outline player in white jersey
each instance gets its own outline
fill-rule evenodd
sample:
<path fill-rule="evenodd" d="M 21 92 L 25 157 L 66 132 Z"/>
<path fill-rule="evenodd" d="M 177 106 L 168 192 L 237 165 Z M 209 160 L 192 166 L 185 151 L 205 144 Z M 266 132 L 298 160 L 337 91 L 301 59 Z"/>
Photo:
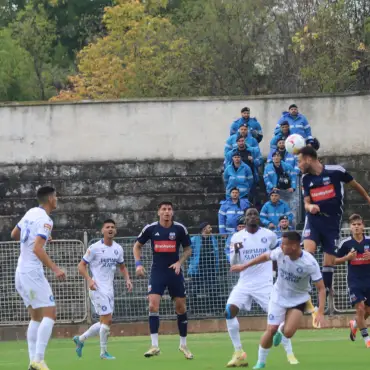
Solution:
<path fill-rule="evenodd" d="M 268 324 L 267 329 L 261 339 L 258 355 L 258 361 L 254 369 L 260 369 L 265 367 L 266 359 L 272 344 L 276 346 L 280 344 L 283 335 L 288 338 L 292 338 L 299 326 L 311 288 L 310 283 L 310 278 L 314 282 L 319 294 L 319 308 L 316 317 L 317 324 L 324 326 L 324 314 L 326 293 L 319 265 L 313 256 L 309 253 L 302 250 L 300 244 L 301 238 L 300 234 L 294 231 L 290 231 L 283 234 L 282 242 L 282 246 L 259 256 L 243 264 L 232 266 L 232 270 L 241 272 L 254 266 L 269 261 L 276 261 L 278 266 L 278 278 L 273 288 L 268 310 Z"/>
<path fill-rule="evenodd" d="M 82 350 L 86 339 L 99 334 L 100 338 L 101 353 L 100 354 L 101 359 L 112 360 L 116 359 L 107 352 L 107 344 L 114 308 L 114 278 L 117 264 L 126 281 L 126 287 L 130 293 L 133 289 L 128 270 L 124 263 L 124 255 L 122 247 L 113 240 L 117 232 L 115 221 L 111 219 L 104 221 L 102 229 L 103 239 L 91 245 L 86 252 L 78 266 L 79 273 L 87 280 L 90 298 L 96 312 L 100 317 L 100 321 L 91 326 L 85 333 L 80 336 L 75 336 L 73 339 L 76 345 L 76 352 L 79 358 L 82 356 Z M 89 265 L 92 277 L 90 277 L 87 267 Z"/>
<path fill-rule="evenodd" d="M 243 351 L 240 339 L 239 326 L 237 315 L 240 309 L 251 310 L 253 300 L 267 313 L 268 307 L 273 285 L 273 268 L 271 260 L 260 265 L 254 266 L 249 269 L 241 271 L 238 282 L 232 291 L 228 299 L 225 312 L 226 320 L 229 334 L 234 346 L 235 352 L 226 367 L 243 367 L 248 365 L 246 353 Z M 275 233 L 265 228 L 259 227 L 260 219 L 258 211 L 254 208 L 249 208 L 246 213 L 245 220 L 246 228 L 234 234 L 231 240 L 230 251 L 230 261 L 231 265 L 242 264 L 252 260 L 256 257 L 268 252 L 276 247 L 277 241 L 277 237 Z M 292 347 L 290 339 L 284 337 L 282 342 L 287 353 L 288 361 L 292 364 L 297 364 L 298 362 L 293 353 Z"/>
<path fill-rule="evenodd" d="M 15 282 L 16 289 L 22 298 L 28 310 L 31 317 L 27 332 L 27 338 L 30 362 L 29 369 L 36 370 L 49 370 L 44 360 L 44 356 L 46 348 L 51 336 L 56 317 L 56 309 L 55 302 L 52 290 L 44 274 L 43 264 L 55 273 L 57 279 L 61 280 L 65 280 L 65 274 L 50 258 L 44 249 L 50 237 L 53 226 L 53 222 L 48 215 L 57 208 L 57 199 L 55 189 L 51 187 L 47 186 L 40 188 L 37 192 L 37 199 L 40 206 L 30 209 L 11 232 L 11 238 L 20 242 L 20 254 L 16 271 Z"/>

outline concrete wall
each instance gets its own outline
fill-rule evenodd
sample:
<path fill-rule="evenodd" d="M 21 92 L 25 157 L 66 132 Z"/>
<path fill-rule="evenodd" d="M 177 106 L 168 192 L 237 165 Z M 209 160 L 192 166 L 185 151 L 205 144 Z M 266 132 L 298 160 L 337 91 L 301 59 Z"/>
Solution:
<path fill-rule="evenodd" d="M 282 112 L 293 102 L 298 104 L 300 111 L 306 115 L 311 123 L 314 135 L 318 137 L 322 144 L 321 155 L 347 155 L 367 153 L 370 140 L 370 131 L 368 127 L 370 120 L 370 95 L 355 94 L 347 96 L 293 97 L 286 96 L 248 97 L 240 99 L 209 99 L 140 101 L 102 102 L 70 104 L 44 104 L 0 106 L 0 163 L 19 163 L 45 161 L 60 162 L 153 160 L 193 160 L 222 157 L 222 148 L 228 135 L 230 123 L 240 115 L 240 109 L 245 106 L 250 106 L 252 115 L 257 117 L 263 127 L 265 138 L 262 145 L 262 152 L 267 155 L 268 145 L 275 125 Z"/>

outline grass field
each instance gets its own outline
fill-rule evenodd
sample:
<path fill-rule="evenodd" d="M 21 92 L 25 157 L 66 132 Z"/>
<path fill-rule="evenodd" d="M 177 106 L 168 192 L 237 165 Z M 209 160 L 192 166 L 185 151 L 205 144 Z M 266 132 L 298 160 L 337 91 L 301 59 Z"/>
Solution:
<path fill-rule="evenodd" d="M 134 369 L 141 370 L 186 370 L 205 370 L 222 369 L 230 358 L 233 350 L 227 333 L 209 334 L 189 335 L 188 344 L 195 356 L 194 360 L 185 360 L 182 353 L 178 352 L 178 336 L 160 336 L 160 346 L 162 353 L 157 357 L 147 359 L 143 357 L 143 353 L 149 348 L 149 337 L 130 337 L 110 338 L 108 351 L 118 359 L 114 361 L 102 361 L 99 357 L 99 344 L 97 338 L 86 342 L 82 359 L 78 359 L 74 351 L 74 343 L 70 340 L 52 340 L 48 350 L 46 360 L 51 370 L 103 370 L 107 369 L 128 370 Z M 293 347 L 300 364 L 294 366 L 287 363 L 283 347 L 273 348 L 269 355 L 266 368 L 279 370 L 292 367 L 301 370 L 338 370 L 345 369 L 354 370 L 368 368 L 370 358 L 370 349 L 366 348 L 360 334 L 354 343 L 348 339 L 348 330 L 324 330 L 310 331 L 306 330 L 299 332 L 293 340 Z M 1 342 L 0 347 L 0 370 L 26 370 L 28 365 L 28 355 L 26 341 L 19 342 Z M 262 332 L 247 332 L 242 334 L 243 345 L 248 354 L 249 368 L 253 367 L 257 359 L 258 342 Z"/>

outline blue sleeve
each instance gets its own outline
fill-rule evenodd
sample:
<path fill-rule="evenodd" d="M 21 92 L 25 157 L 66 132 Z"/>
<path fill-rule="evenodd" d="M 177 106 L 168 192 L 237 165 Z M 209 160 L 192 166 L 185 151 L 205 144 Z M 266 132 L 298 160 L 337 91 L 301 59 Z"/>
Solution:
<path fill-rule="evenodd" d="M 343 171 L 341 171 L 341 176 L 339 177 L 341 177 L 340 181 L 346 183 L 346 184 L 350 182 L 354 179 L 351 174 L 347 172 L 344 168 L 343 169 L 342 167 Z"/>
<path fill-rule="evenodd" d="M 258 167 L 262 165 L 263 163 L 263 158 L 259 148 L 257 146 L 256 148 L 252 148 L 250 149 L 254 149 L 254 156 L 255 154 L 254 160 L 254 164 Z"/>
<path fill-rule="evenodd" d="M 270 149 L 276 149 L 277 147 L 277 142 L 280 136 L 276 135 L 271 139 L 270 144 Z"/>
<path fill-rule="evenodd" d="M 269 174 L 269 166 L 265 166 L 264 173 L 263 177 L 264 179 L 265 184 L 267 193 L 270 193 L 274 186 L 271 181 Z"/>
<path fill-rule="evenodd" d="M 306 175 L 302 177 L 303 196 L 305 197 L 309 197 L 310 196 L 309 187 L 309 180 L 307 176 L 308 175 Z"/>
<path fill-rule="evenodd" d="M 226 234 L 226 211 L 224 205 L 221 205 L 220 209 L 219 210 L 218 215 L 219 233 L 222 234 Z"/>
<path fill-rule="evenodd" d="M 137 238 L 137 240 L 139 243 L 144 245 L 151 237 L 151 232 L 152 228 L 150 225 L 146 225 L 141 232 Z"/>
<path fill-rule="evenodd" d="M 239 119 L 235 121 L 231 124 L 230 131 L 230 136 L 237 133 L 237 132 L 239 128 Z"/>
<path fill-rule="evenodd" d="M 223 175 L 225 184 L 225 188 L 226 188 L 230 177 L 229 168 L 229 166 L 227 166 L 225 170 Z"/>
<path fill-rule="evenodd" d="M 251 168 L 247 165 L 246 164 L 245 171 L 245 175 L 249 185 L 249 191 L 252 187 L 254 182 L 254 180 L 253 174 Z"/>
<path fill-rule="evenodd" d="M 312 139 L 313 138 L 312 136 L 310 124 L 309 125 L 308 121 L 306 117 L 304 117 L 304 121 L 303 124 L 305 132 L 306 138 L 305 136 L 306 140 L 308 139 Z"/>
<path fill-rule="evenodd" d="M 290 224 L 293 222 L 294 218 L 293 212 L 290 209 L 289 205 L 286 202 L 284 205 L 284 211 L 283 213 L 288 217 Z"/>
<path fill-rule="evenodd" d="M 344 243 L 340 243 L 337 253 L 336 257 L 340 258 L 346 256 L 349 252 L 348 244 L 345 241 Z"/>
<path fill-rule="evenodd" d="M 258 147 L 259 145 L 258 141 L 253 137 L 251 139 L 250 137 L 251 143 L 250 145 L 253 147 Z"/>
<path fill-rule="evenodd" d="M 229 151 L 233 149 L 231 142 L 232 142 L 232 137 L 230 136 L 226 141 L 224 149 L 224 156 L 226 156 Z"/>
<path fill-rule="evenodd" d="M 260 214 L 260 218 L 261 222 L 264 226 L 268 226 L 270 222 L 270 220 L 268 218 L 268 208 L 266 203 L 262 208 Z"/>
<path fill-rule="evenodd" d="M 180 242 L 182 246 L 183 247 L 191 247 L 192 243 L 188 232 L 185 226 L 180 226 L 182 230 L 182 232 Z"/>
<path fill-rule="evenodd" d="M 297 176 L 293 167 L 288 164 L 285 164 L 287 168 L 287 171 L 289 174 L 291 182 L 291 187 L 294 189 L 296 189 L 297 185 L 296 180 L 297 180 Z"/>

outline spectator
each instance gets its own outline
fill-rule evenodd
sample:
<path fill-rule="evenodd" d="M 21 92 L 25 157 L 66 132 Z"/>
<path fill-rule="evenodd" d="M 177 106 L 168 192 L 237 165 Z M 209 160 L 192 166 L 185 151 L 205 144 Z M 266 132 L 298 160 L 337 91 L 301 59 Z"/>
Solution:
<path fill-rule="evenodd" d="M 289 123 L 288 121 L 282 121 L 280 124 L 280 131 L 276 134 L 275 135 L 270 142 L 270 149 L 276 149 L 277 147 L 277 142 L 282 139 L 284 139 L 285 142 L 285 140 L 290 134 L 290 130 Z"/>
<path fill-rule="evenodd" d="M 258 147 L 259 145 L 256 139 L 249 133 L 249 129 L 247 124 L 243 123 L 240 127 L 237 133 L 229 137 L 226 142 L 224 151 L 224 155 L 226 155 L 228 151 L 229 151 L 237 147 L 237 138 L 240 136 L 244 137 L 247 145 L 251 147 Z"/>
<path fill-rule="evenodd" d="M 280 196 L 278 191 L 274 190 L 270 194 L 270 201 L 266 202 L 263 206 L 260 215 L 261 223 L 266 227 L 270 229 L 277 229 L 279 222 L 279 218 L 282 216 L 287 216 L 291 225 L 293 221 L 293 215 L 287 203 L 281 200 L 280 201 Z"/>
<path fill-rule="evenodd" d="M 230 190 L 231 199 L 221 201 L 221 206 L 218 214 L 219 226 L 219 233 L 225 235 L 233 233 L 236 231 L 237 223 L 240 216 L 244 215 L 245 210 L 249 208 L 250 204 L 248 200 L 239 198 L 239 191 L 236 187 Z"/>
<path fill-rule="evenodd" d="M 275 232 L 277 236 L 277 246 L 275 247 L 279 247 L 281 246 L 282 236 L 284 232 L 290 231 L 294 229 L 290 224 L 289 226 L 289 220 L 287 216 L 281 216 L 279 219 L 279 223 L 278 227 Z"/>
<path fill-rule="evenodd" d="M 280 123 L 284 121 L 289 121 L 290 134 L 298 134 L 307 140 L 312 139 L 311 128 L 306 117 L 298 112 L 298 106 L 292 103 L 289 107 L 289 112 L 283 112 L 282 116 L 279 120 L 276 126 L 274 134 L 278 134 L 280 131 Z"/>
<path fill-rule="evenodd" d="M 294 169 L 290 165 L 286 163 L 281 160 L 281 156 L 279 151 L 275 151 L 272 156 L 272 163 L 268 163 L 265 168 L 264 173 L 264 180 L 266 187 L 267 192 L 269 193 L 273 190 L 279 191 L 280 190 L 286 191 L 289 193 L 293 193 L 296 189 L 296 174 Z"/>
<path fill-rule="evenodd" d="M 234 152 L 232 159 L 232 163 L 225 169 L 224 174 L 224 179 L 226 190 L 226 198 L 230 198 L 230 193 L 232 188 L 238 188 L 240 193 L 239 196 L 241 198 L 248 196 L 250 190 L 254 182 L 254 178 L 251 170 L 249 166 L 241 161 L 241 157 L 239 152 Z"/>
<path fill-rule="evenodd" d="M 271 149 L 271 150 L 268 156 L 267 161 L 268 163 L 272 162 L 272 154 L 274 154 L 277 150 L 280 154 L 282 162 L 283 161 L 287 164 L 289 164 L 294 170 L 296 174 L 299 174 L 300 172 L 298 165 L 297 156 L 287 152 L 285 148 L 285 139 L 282 138 L 277 141 L 277 148 L 275 149 Z"/>
<path fill-rule="evenodd" d="M 227 261 L 230 262 L 230 247 L 231 239 L 234 234 L 235 233 L 233 233 L 228 236 L 228 237 L 225 244 L 225 249 L 224 249 Z M 245 218 L 246 217 L 242 216 L 238 218 L 237 224 L 237 228 L 236 232 L 243 230 L 245 227 Z"/>
<path fill-rule="evenodd" d="M 231 126 L 230 131 L 230 136 L 235 134 L 239 131 L 238 130 L 243 123 L 247 123 L 249 130 L 251 134 L 258 142 L 259 143 L 261 142 L 263 137 L 262 128 L 260 124 L 255 117 L 250 117 L 250 110 L 247 106 L 241 110 L 241 113 L 242 117 L 234 121 Z"/>

